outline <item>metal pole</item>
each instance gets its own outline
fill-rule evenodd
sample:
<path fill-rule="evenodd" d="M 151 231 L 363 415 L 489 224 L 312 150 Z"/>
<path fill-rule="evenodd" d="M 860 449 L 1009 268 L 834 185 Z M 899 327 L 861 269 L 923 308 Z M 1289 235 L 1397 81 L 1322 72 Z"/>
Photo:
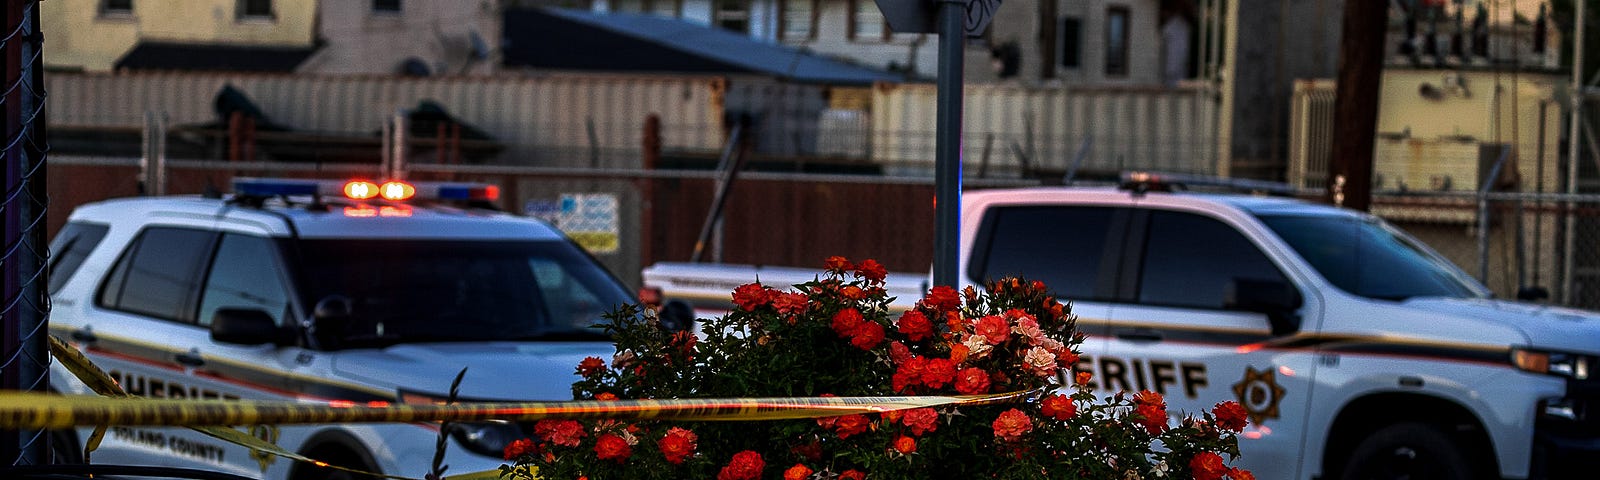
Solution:
<path fill-rule="evenodd" d="M 1505 146 L 1478 191 L 1478 210 L 1477 232 L 1479 260 L 1480 279 L 1485 285 L 1489 284 L 1488 273 L 1489 269 L 1488 234 L 1490 219 L 1488 196 L 1488 192 L 1498 178 L 1510 151 L 1510 146 Z"/>
<path fill-rule="evenodd" d="M 398 109 L 394 118 L 394 139 L 393 153 L 394 157 L 391 164 L 391 169 L 388 173 L 390 179 L 397 180 L 405 180 L 406 159 L 409 154 L 408 142 L 410 137 L 408 112 L 404 109 Z"/>
<path fill-rule="evenodd" d="M 1578 190 L 1578 164 L 1580 156 L 1579 140 L 1582 105 L 1584 101 L 1582 75 L 1586 20 L 1585 9 L 1586 1 L 1577 1 L 1576 4 L 1572 67 L 1572 90 L 1569 95 L 1571 103 L 1569 107 L 1569 134 L 1568 175 L 1567 193 L 1574 196 Z M 1574 213 L 1577 207 L 1576 202 L 1568 202 L 1567 207 L 1567 215 L 1565 226 L 1562 298 L 1562 303 L 1570 305 L 1574 300 L 1573 288 L 1574 280 L 1575 239 L 1576 219 Z"/>
<path fill-rule="evenodd" d="M 939 58 L 937 70 L 937 84 L 935 198 L 936 225 L 933 268 L 933 281 L 936 286 L 957 286 L 960 223 L 962 102 L 963 88 L 963 43 L 965 36 L 965 3 L 953 0 L 939 0 Z"/>

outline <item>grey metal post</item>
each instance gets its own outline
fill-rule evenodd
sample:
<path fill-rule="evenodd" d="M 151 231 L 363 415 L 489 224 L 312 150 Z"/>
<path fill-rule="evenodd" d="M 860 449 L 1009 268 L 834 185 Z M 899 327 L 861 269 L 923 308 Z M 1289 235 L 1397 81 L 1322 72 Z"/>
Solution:
<path fill-rule="evenodd" d="M 387 173 L 390 179 L 397 180 L 405 180 L 406 159 L 409 154 L 408 144 L 409 140 L 409 125 L 408 112 L 404 109 L 398 109 L 395 114 L 393 122 L 394 144 L 392 148 L 393 157 L 390 165 L 391 169 Z"/>
<path fill-rule="evenodd" d="M 1490 172 L 1479 187 L 1478 194 L 1478 205 L 1477 234 L 1478 244 L 1480 279 L 1485 285 L 1489 284 L 1488 274 L 1489 268 L 1488 264 L 1489 258 L 1488 231 L 1490 227 L 1490 216 L 1488 198 L 1488 192 L 1498 178 L 1510 151 L 1510 146 L 1502 149 L 1499 157 L 1492 167 Z"/>
<path fill-rule="evenodd" d="M 933 281 L 936 286 L 957 287 L 960 223 L 962 103 L 963 87 L 963 49 L 966 15 L 964 2 L 953 0 L 939 0 L 939 57 L 937 71 L 937 83 L 935 197 L 936 230 L 933 269 Z"/>
<path fill-rule="evenodd" d="M 1572 78 L 1569 112 L 1569 134 L 1568 175 L 1567 194 L 1576 195 L 1578 188 L 1578 163 L 1581 155 L 1579 141 L 1582 105 L 1584 101 L 1582 77 L 1586 22 L 1585 7 L 1586 1 L 1577 1 L 1575 8 L 1575 35 L 1573 43 Z M 1562 273 L 1563 277 L 1561 299 L 1564 304 L 1571 304 L 1574 300 L 1573 288 L 1576 220 L 1574 213 L 1577 207 L 1576 202 L 1568 202 L 1566 214 L 1564 246 L 1563 253 L 1564 259 Z"/>
<path fill-rule="evenodd" d="M 167 186 L 165 153 L 166 149 L 166 135 L 165 114 L 161 112 L 147 111 L 144 116 L 143 135 L 143 153 L 140 164 L 141 168 L 141 177 L 145 184 L 145 191 L 147 195 L 158 196 L 165 195 Z"/>

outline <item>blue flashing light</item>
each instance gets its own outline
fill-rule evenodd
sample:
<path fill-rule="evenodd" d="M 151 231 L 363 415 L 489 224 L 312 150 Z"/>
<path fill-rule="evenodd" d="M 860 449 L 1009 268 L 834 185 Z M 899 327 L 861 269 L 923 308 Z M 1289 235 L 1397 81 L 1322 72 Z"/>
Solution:
<path fill-rule="evenodd" d="M 293 195 L 311 195 L 318 194 L 320 189 L 320 183 L 312 180 L 272 179 L 254 178 L 235 178 L 233 182 L 234 194 L 242 196 L 270 196 Z"/>

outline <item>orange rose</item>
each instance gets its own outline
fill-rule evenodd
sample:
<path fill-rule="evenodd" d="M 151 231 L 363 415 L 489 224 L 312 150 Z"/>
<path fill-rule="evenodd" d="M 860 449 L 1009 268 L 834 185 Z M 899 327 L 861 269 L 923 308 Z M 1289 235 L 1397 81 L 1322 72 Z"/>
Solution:
<path fill-rule="evenodd" d="M 785 471 L 783 475 L 784 480 L 803 480 L 813 474 L 813 470 L 801 464 L 796 464 Z"/>
<path fill-rule="evenodd" d="M 658 443 L 658 447 L 667 461 L 674 464 L 681 464 L 696 448 L 697 436 L 690 431 L 679 427 L 672 427 Z"/>
<path fill-rule="evenodd" d="M 895 439 L 893 443 L 894 450 L 902 454 L 908 455 L 914 453 L 918 447 L 915 439 L 909 436 L 904 436 L 902 435 Z"/>
<path fill-rule="evenodd" d="M 1020 440 L 1022 436 L 1032 430 L 1031 421 L 1028 416 L 1016 408 L 1012 408 L 1000 414 L 992 425 L 995 436 L 1002 440 L 1015 442 Z"/>

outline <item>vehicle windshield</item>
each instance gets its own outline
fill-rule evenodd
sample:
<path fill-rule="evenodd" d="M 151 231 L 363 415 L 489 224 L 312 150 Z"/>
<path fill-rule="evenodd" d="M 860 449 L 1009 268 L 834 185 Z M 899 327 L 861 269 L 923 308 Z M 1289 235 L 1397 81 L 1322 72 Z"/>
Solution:
<path fill-rule="evenodd" d="M 1473 298 L 1486 296 L 1471 278 L 1455 266 L 1425 247 L 1418 241 L 1398 229 L 1373 217 L 1334 216 L 1271 215 L 1257 215 L 1266 225 L 1280 236 L 1324 277 L 1341 290 L 1364 297 L 1397 301 L 1415 297 Z"/>
<path fill-rule="evenodd" d="M 299 241 L 306 306 L 341 298 L 348 299 L 349 316 L 317 319 L 315 336 L 325 349 L 385 346 L 399 343 L 510 340 L 609 340 L 594 325 L 603 321 L 602 315 L 621 304 L 634 302 L 626 290 L 610 273 L 571 243 L 562 241 L 444 241 L 341 239 Z"/>

